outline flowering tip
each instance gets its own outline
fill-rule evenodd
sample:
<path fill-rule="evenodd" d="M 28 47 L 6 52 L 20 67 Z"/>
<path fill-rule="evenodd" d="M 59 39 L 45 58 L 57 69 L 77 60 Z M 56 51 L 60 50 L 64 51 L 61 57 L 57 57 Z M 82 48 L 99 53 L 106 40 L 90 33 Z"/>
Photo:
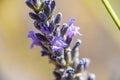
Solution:
<path fill-rule="evenodd" d="M 27 37 L 32 39 L 32 43 L 30 47 L 33 48 L 35 44 L 36 45 L 42 47 L 41 56 L 48 56 L 51 62 L 56 66 L 54 71 L 53 72 L 56 78 L 56 80 L 85 80 L 83 79 L 90 80 L 95 80 L 95 75 L 92 74 L 88 75 L 88 79 L 86 74 L 84 79 L 84 73 L 82 72 L 85 72 L 89 65 L 89 59 L 85 58 L 80 59 L 79 56 L 79 50 L 78 46 L 81 44 L 81 40 L 77 40 L 75 44 L 74 44 L 72 48 L 70 48 L 71 46 L 70 47 L 73 38 L 75 35 L 79 35 L 81 36 L 83 35 L 79 32 L 80 28 L 80 27 L 74 25 L 75 19 L 73 18 L 71 18 L 69 22 L 62 25 L 62 28 L 60 28 L 60 24 L 59 24 L 62 20 L 62 13 L 59 12 L 56 16 L 57 17 L 54 17 L 53 12 L 56 6 L 56 4 L 55 0 L 26 0 L 26 2 L 27 6 L 31 8 L 34 12 L 30 12 L 29 15 L 34 21 L 35 19 L 34 24 L 35 28 L 37 28 L 40 32 L 41 33 L 37 33 L 33 31 L 29 31 L 28 35 L 29 36 Z"/>

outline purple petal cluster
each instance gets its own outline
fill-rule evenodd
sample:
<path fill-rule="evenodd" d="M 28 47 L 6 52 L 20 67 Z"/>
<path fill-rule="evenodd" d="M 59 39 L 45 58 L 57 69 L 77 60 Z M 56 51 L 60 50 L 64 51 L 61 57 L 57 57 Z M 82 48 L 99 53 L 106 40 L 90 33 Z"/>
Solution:
<path fill-rule="evenodd" d="M 71 38 L 76 35 L 78 34 L 79 35 L 83 35 L 81 34 L 80 34 L 79 29 L 80 31 L 80 27 L 74 26 L 74 24 L 73 24 L 75 20 L 76 19 L 70 19 L 70 20 L 68 28 L 68 37 Z"/>
<path fill-rule="evenodd" d="M 35 46 L 33 45 L 41 46 L 42 43 L 41 42 L 37 37 L 38 36 L 36 36 L 34 31 L 29 31 L 28 38 L 31 38 L 32 39 L 32 43 L 30 47 L 33 48 Z"/>
<path fill-rule="evenodd" d="M 49 43 L 51 43 L 53 52 L 57 51 L 61 53 L 63 50 L 63 48 L 67 46 L 67 44 L 63 41 L 62 37 L 53 37 L 52 41 Z"/>

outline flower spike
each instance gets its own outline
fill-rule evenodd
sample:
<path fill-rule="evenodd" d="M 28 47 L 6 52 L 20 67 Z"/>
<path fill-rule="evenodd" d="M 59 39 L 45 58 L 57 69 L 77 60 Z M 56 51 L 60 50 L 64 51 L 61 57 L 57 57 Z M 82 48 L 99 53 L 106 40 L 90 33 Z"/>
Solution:
<path fill-rule="evenodd" d="M 75 20 L 74 18 L 70 19 L 69 23 L 67 25 L 66 23 L 62 24 L 62 27 L 60 24 L 62 20 L 62 13 L 58 13 L 55 18 L 53 14 L 56 7 L 56 1 L 54 0 L 27 0 L 26 2 L 27 6 L 33 10 L 33 12 L 30 12 L 29 15 L 34 21 L 34 25 L 36 29 L 37 27 L 38 32 L 37 33 L 33 31 L 29 31 L 28 35 L 29 36 L 27 37 L 32 39 L 31 49 L 32 47 L 33 49 L 34 45 L 40 46 L 42 48 L 41 52 L 41 56 L 48 56 L 49 60 L 50 63 L 54 64 L 55 68 L 53 71 L 53 75 L 55 76 L 55 80 L 95 80 L 95 76 L 94 74 L 90 74 L 86 73 L 87 69 L 89 65 L 90 60 L 86 58 L 82 58 L 82 60 L 79 56 L 79 48 L 77 48 L 81 45 L 81 41 L 79 38 L 73 46 L 72 43 L 74 36 L 79 35 L 81 36 L 82 34 L 79 32 L 80 28 L 80 27 L 74 25 Z M 85 73 L 85 77 L 84 75 Z"/>

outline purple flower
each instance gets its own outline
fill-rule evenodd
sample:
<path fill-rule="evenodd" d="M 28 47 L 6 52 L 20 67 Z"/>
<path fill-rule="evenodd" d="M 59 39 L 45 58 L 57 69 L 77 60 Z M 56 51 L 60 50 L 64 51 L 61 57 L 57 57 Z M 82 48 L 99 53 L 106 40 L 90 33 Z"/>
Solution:
<path fill-rule="evenodd" d="M 42 42 L 41 44 L 40 39 L 39 41 L 37 37 L 34 32 L 35 31 L 29 31 L 28 36 L 28 38 L 31 38 L 33 42 L 32 43 L 30 47 L 33 48 L 35 46 L 33 45 L 41 46 Z"/>
<path fill-rule="evenodd" d="M 43 24 L 43 26 L 41 28 L 41 32 L 48 36 L 49 36 L 50 32 L 47 25 Z"/>
<path fill-rule="evenodd" d="M 67 44 L 63 41 L 62 37 L 53 37 L 52 41 L 49 43 L 51 43 L 53 52 L 57 51 L 61 53 L 63 50 L 63 48 L 67 46 Z"/>
<path fill-rule="evenodd" d="M 75 20 L 76 19 L 71 19 L 68 25 L 68 37 L 71 38 L 76 35 L 78 34 L 79 35 L 83 35 L 79 33 L 79 31 L 80 27 L 74 26 L 73 24 Z"/>
<path fill-rule="evenodd" d="M 71 26 L 75 21 L 75 19 L 73 18 L 71 19 L 70 20 L 68 26 Z"/>

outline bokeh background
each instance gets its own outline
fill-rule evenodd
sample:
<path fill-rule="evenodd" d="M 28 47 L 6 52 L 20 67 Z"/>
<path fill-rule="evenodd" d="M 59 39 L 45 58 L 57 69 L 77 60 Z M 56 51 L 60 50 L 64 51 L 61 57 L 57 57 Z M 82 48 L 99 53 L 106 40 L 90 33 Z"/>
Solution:
<path fill-rule="evenodd" d="M 75 18 L 76 20 L 75 25 L 80 26 L 81 30 L 80 30 L 83 35 L 82 37 L 79 37 L 82 41 L 83 42 L 80 47 L 80 57 L 88 57 L 91 61 L 90 67 L 89 67 L 88 71 L 96 74 L 96 80 L 120 80 L 120 32 L 112 20 L 101 1 L 102 0 L 56 0 L 57 4 L 55 15 L 58 11 L 63 13 L 63 22 L 68 22 L 70 18 Z M 34 29 L 35 30 L 33 26 L 33 20 L 30 19 L 28 15 L 29 11 L 31 11 L 25 4 L 25 0 L 0 0 L 0 80 L 54 80 L 54 78 L 52 74 L 51 73 L 54 68 L 54 66 L 53 65 L 48 63 L 48 59 L 45 57 L 41 57 L 40 54 L 40 48 L 38 47 L 31 49 L 29 47 L 31 43 L 31 40 L 27 38 L 28 31 L 32 29 Z M 120 16 L 120 11 L 119 6 L 120 0 L 109 0 L 110 3 L 118 16 L 119 18 Z"/>

